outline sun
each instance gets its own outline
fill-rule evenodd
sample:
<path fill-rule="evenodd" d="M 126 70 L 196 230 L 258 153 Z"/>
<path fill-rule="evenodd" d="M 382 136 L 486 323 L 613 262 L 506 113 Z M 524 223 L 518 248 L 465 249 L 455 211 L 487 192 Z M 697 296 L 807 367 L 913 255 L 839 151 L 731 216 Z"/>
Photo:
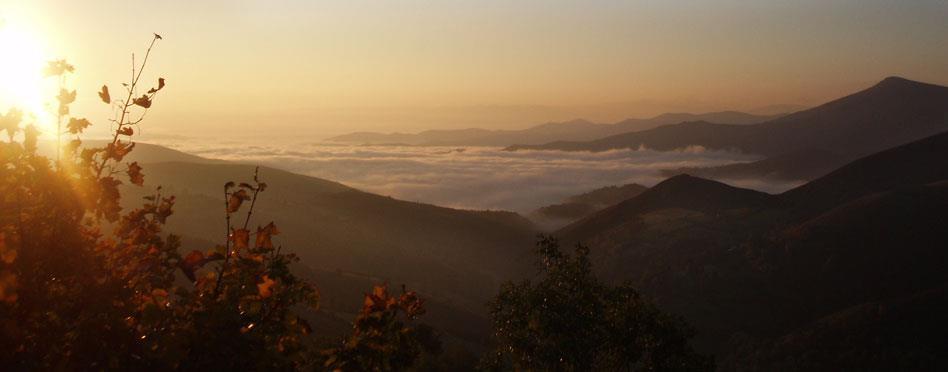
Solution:
<path fill-rule="evenodd" d="M 44 105 L 49 98 L 44 87 L 49 83 L 45 81 L 42 71 L 47 61 L 47 56 L 44 52 L 40 40 L 25 28 L 13 23 L 0 19 L 0 113 L 14 107 L 19 108 L 32 117 L 43 132 L 51 126 L 51 115 Z"/>

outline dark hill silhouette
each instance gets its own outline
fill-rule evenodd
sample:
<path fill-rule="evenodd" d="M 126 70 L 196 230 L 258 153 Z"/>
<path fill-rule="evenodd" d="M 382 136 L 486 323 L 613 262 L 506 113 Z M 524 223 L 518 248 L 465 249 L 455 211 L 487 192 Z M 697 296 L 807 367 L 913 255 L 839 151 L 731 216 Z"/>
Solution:
<path fill-rule="evenodd" d="M 795 104 L 773 104 L 746 110 L 746 112 L 757 115 L 769 115 L 784 114 L 784 115 L 795 112 L 804 110 L 808 108 L 807 106 Z"/>
<path fill-rule="evenodd" d="M 329 138 L 328 141 L 358 144 L 394 144 L 417 145 L 470 146 L 509 146 L 515 144 L 540 144 L 560 140 L 586 141 L 626 132 L 645 130 L 659 126 L 687 121 L 705 120 L 714 122 L 741 125 L 763 122 L 780 115 L 755 115 L 733 111 L 724 111 L 700 114 L 680 113 L 668 113 L 645 119 L 628 119 L 612 124 L 600 124 L 581 119 L 563 122 L 546 123 L 521 130 L 488 130 L 475 128 L 455 130 L 428 130 L 416 134 L 396 133 L 357 132 Z"/>
<path fill-rule="evenodd" d="M 761 208 L 771 201 L 771 196 L 761 192 L 733 187 L 722 183 L 686 175 L 680 175 L 670 178 L 656 185 L 637 196 L 614 205 L 573 224 L 567 226 L 558 231 L 558 235 L 570 241 L 582 241 L 599 231 L 607 231 L 649 212 L 667 209 L 682 209 L 714 215 L 728 210 Z"/>
<path fill-rule="evenodd" d="M 948 134 L 941 134 L 863 158 L 805 185 L 779 195 L 767 195 L 689 176 L 676 176 L 627 201 L 601 211 L 568 226 L 555 233 L 567 243 L 582 242 L 591 246 L 596 266 L 603 276 L 617 282 L 629 280 L 667 309 L 683 315 L 698 327 L 698 346 L 721 357 L 751 363 L 754 348 L 781 347 L 780 337 L 799 337 L 820 319 L 864 303 L 888 301 L 948 284 L 948 273 L 942 269 L 948 258 L 948 184 L 948 162 L 941 161 L 948 151 Z M 795 354 L 791 347 L 759 367 L 767 371 L 795 360 L 806 360 L 813 355 Z M 870 334 L 877 323 L 869 323 L 856 332 L 843 325 L 827 334 L 849 332 Z M 812 338 L 828 344 L 810 346 L 814 349 L 827 348 L 843 340 Z M 920 356 L 946 363 L 934 354 Z M 912 345 L 899 344 L 892 347 L 911 349 Z M 904 343 L 900 337 L 883 342 Z M 853 350 L 866 347 L 856 343 Z"/>
<path fill-rule="evenodd" d="M 948 157 L 948 131 L 905 145 L 880 152 L 855 161 L 816 180 L 782 194 L 780 198 L 791 207 L 797 209 L 798 213 L 813 212 L 822 206 L 840 204 L 873 193 L 891 189 L 903 185 L 918 185 L 948 179 Z"/>
<path fill-rule="evenodd" d="M 542 226 L 558 228 L 605 208 L 638 195 L 648 189 L 644 186 L 635 183 L 618 186 L 609 186 L 600 188 L 581 194 L 572 196 L 559 203 L 540 207 L 529 215 L 530 219 Z"/>
<path fill-rule="evenodd" d="M 948 344 L 948 339 L 943 331 L 948 325 L 948 291 L 944 287 L 897 299 L 881 302 L 868 302 L 840 311 L 814 322 L 806 327 L 776 339 L 743 350 L 744 356 L 721 361 L 719 368 L 723 370 L 744 371 L 772 370 L 777 371 L 840 371 L 844 370 L 879 371 L 945 370 L 948 366 L 944 359 L 931 359 L 924 356 L 938 355 L 944 351 L 938 346 Z"/>
<path fill-rule="evenodd" d="M 614 124 L 616 133 L 621 133 L 645 130 L 653 128 L 662 125 L 694 121 L 707 121 L 717 123 L 737 125 L 746 125 L 758 123 L 781 116 L 788 112 L 782 112 L 774 114 L 758 115 L 735 111 L 721 111 L 701 114 L 683 113 L 666 113 L 647 119 L 638 119 L 632 118 L 621 121 Z"/>
<path fill-rule="evenodd" d="M 780 177 L 800 177 L 811 180 L 828 169 L 834 168 L 860 157 L 948 130 L 948 88 L 890 76 L 870 88 L 816 107 L 757 124 L 742 126 L 696 122 L 691 122 L 659 127 L 649 130 L 616 135 L 586 142 L 556 142 L 535 146 L 510 146 L 508 150 L 531 149 L 578 151 L 601 151 L 619 148 L 650 148 L 658 150 L 670 150 L 695 145 L 717 150 L 733 150 L 762 155 L 771 159 L 744 165 L 723 167 L 710 170 L 704 175 L 723 178 L 770 175 Z M 815 153 L 828 154 L 825 158 L 811 155 Z M 701 170 L 686 170 L 701 174 Z"/>

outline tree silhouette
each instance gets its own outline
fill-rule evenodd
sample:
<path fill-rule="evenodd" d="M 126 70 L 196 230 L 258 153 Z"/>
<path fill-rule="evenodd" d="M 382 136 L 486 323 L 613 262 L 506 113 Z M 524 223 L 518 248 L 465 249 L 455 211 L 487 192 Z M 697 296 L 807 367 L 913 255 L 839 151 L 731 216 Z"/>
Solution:
<path fill-rule="evenodd" d="M 601 282 L 592 273 L 588 248 L 578 245 L 572 255 L 560 251 L 558 240 L 543 236 L 537 243 L 539 274 L 536 282 L 504 283 L 498 295 L 488 304 L 494 330 L 495 348 L 482 359 L 482 367 L 491 370 L 515 369 L 520 370 L 579 371 L 600 370 L 659 371 L 714 370 L 713 361 L 695 353 L 687 343 L 694 333 L 681 319 L 662 312 L 642 297 L 628 284 L 612 287 Z"/>

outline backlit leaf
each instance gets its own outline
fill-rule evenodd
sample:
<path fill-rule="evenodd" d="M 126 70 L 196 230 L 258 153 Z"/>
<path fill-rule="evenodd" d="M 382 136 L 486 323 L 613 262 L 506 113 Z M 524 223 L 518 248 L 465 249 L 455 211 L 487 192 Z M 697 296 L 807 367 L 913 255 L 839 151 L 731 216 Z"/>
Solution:
<path fill-rule="evenodd" d="M 106 156 L 116 161 L 120 161 L 130 152 L 131 152 L 135 145 L 135 143 L 128 143 L 116 142 L 114 143 L 109 143 L 106 148 Z"/>
<path fill-rule="evenodd" d="M 88 120 L 84 118 L 80 119 L 75 118 L 71 118 L 67 124 L 67 128 L 70 134 L 77 134 L 82 133 L 83 130 L 92 125 Z"/>
<path fill-rule="evenodd" d="M 227 213 L 233 213 L 238 211 L 243 202 L 250 199 L 248 194 L 245 189 L 241 189 L 230 194 L 228 199 L 227 208 Z"/>
<path fill-rule="evenodd" d="M 271 296 L 273 291 L 273 287 L 276 285 L 276 281 L 272 280 L 268 275 L 263 275 L 261 283 L 257 284 L 259 294 L 261 298 L 267 298 Z"/>
<path fill-rule="evenodd" d="M 161 90 L 165 85 L 165 79 L 163 78 L 159 78 L 158 83 L 158 87 L 156 88 L 152 88 L 147 92 L 150 94 L 156 93 L 157 92 Z"/>
<path fill-rule="evenodd" d="M 133 99 L 133 103 L 144 108 L 150 108 L 150 107 L 152 103 L 151 99 L 146 95 L 142 95 L 141 97 L 135 98 Z"/>
<path fill-rule="evenodd" d="M 111 103 L 111 99 L 108 87 L 105 85 L 103 85 L 99 93 L 98 94 L 101 100 L 105 103 L 109 104 Z"/>
<path fill-rule="evenodd" d="M 22 119 L 22 111 L 16 108 L 12 108 L 8 110 L 7 115 L 0 115 L 0 131 L 6 130 L 11 137 L 15 134 Z"/>
<path fill-rule="evenodd" d="M 74 71 L 74 66 L 67 63 L 63 58 L 59 60 L 49 61 L 43 71 L 44 75 L 48 77 L 51 76 L 59 76 L 64 74 L 68 72 L 70 73 Z"/>
<path fill-rule="evenodd" d="M 144 176 L 141 171 L 142 171 L 142 167 L 136 162 L 132 162 L 132 163 L 128 165 L 127 173 L 131 183 L 140 186 L 142 186 L 144 182 Z"/>
<path fill-rule="evenodd" d="M 259 248 L 273 249 L 272 236 L 280 233 L 278 229 L 272 221 L 269 224 L 263 227 L 258 227 L 257 232 L 255 245 Z"/>
<path fill-rule="evenodd" d="M 249 248 L 249 236 L 250 232 L 246 229 L 234 229 L 230 237 L 234 244 L 234 249 L 237 251 Z"/>

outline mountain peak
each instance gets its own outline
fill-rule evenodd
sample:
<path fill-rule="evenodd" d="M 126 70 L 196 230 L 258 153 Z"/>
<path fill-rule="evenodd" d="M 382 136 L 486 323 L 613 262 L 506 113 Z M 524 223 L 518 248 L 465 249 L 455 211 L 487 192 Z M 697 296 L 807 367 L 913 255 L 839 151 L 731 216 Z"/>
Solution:
<path fill-rule="evenodd" d="M 898 76 L 890 76 L 885 78 L 875 85 L 869 90 L 890 89 L 902 89 L 913 88 L 936 87 L 941 87 L 933 84 L 929 84 L 912 80 Z"/>
<path fill-rule="evenodd" d="M 900 76 L 898 76 L 892 75 L 894 76 L 889 76 L 883 79 L 880 83 L 881 84 L 903 83 L 907 83 L 910 82 L 914 83 L 914 81 L 908 79 Z"/>
<path fill-rule="evenodd" d="M 671 177 L 655 185 L 652 189 L 664 191 L 668 190 L 683 191 L 691 191 L 697 189 L 720 188 L 731 188 L 723 183 L 694 176 L 687 174 L 680 174 Z"/>
<path fill-rule="evenodd" d="M 729 208 L 737 206 L 745 206 L 758 205 L 768 199 L 770 195 L 753 190 L 738 188 L 716 181 L 693 176 L 686 174 L 680 174 L 662 181 L 642 194 L 662 200 L 671 201 L 694 210 L 711 210 L 721 208 Z"/>

